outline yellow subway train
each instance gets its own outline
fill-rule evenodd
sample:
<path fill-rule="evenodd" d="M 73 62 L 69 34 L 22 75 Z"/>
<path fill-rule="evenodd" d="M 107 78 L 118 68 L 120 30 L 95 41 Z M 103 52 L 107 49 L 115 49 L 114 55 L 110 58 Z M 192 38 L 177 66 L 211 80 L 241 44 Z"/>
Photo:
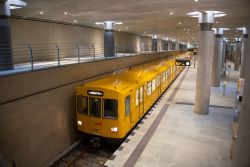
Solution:
<path fill-rule="evenodd" d="M 149 63 L 133 67 L 130 69 L 114 75 L 106 77 L 105 78 L 88 83 L 82 86 L 77 87 L 76 94 L 76 111 L 77 127 L 79 131 L 92 136 L 95 138 L 122 139 L 127 135 L 161 95 L 165 90 L 182 70 L 185 67 L 177 66 L 175 64 L 175 59 L 168 59 L 159 60 Z"/>

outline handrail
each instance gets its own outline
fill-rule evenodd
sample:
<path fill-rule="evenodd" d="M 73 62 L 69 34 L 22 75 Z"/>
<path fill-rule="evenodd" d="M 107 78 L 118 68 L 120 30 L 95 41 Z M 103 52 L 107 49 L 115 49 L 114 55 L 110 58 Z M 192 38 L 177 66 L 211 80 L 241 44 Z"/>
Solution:
<path fill-rule="evenodd" d="M 80 63 L 88 61 L 92 61 L 103 60 L 107 57 L 104 56 L 104 44 L 84 43 L 42 43 L 40 44 L 15 44 L 11 46 L 2 44 L 0 46 L 0 77 L 3 76 L 24 72 L 57 67 L 63 66 L 71 64 Z M 123 57 L 128 56 L 142 55 L 154 53 L 151 49 L 151 45 L 142 43 L 135 46 L 122 44 L 121 46 L 116 45 L 114 48 L 115 50 L 115 58 Z M 14 67 L 13 69 L 7 68 L 5 70 L 5 66 L 10 66 L 11 63 Z M 167 51 L 166 49 L 165 51 L 161 45 L 158 52 Z M 172 47 L 171 50 L 175 50 Z M 9 51 L 12 50 L 12 52 Z"/>

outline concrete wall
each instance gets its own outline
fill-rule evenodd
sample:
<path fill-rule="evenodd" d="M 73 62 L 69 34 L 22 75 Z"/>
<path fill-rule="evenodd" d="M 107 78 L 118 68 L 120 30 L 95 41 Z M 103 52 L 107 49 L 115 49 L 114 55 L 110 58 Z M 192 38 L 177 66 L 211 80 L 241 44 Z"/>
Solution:
<path fill-rule="evenodd" d="M 11 20 L 12 44 L 13 42 L 14 62 L 19 63 L 28 62 L 30 59 L 29 50 L 26 44 L 31 44 L 30 46 L 33 48 L 34 61 L 38 61 L 52 59 L 57 59 L 57 49 L 55 44 L 58 44 L 60 51 L 60 58 L 69 57 L 77 57 L 77 47 L 74 45 L 78 43 L 82 51 L 80 56 L 86 56 L 93 55 L 94 51 L 92 45 L 86 45 L 92 43 L 95 47 L 95 52 L 98 54 L 103 54 L 103 50 L 104 34 L 103 30 L 63 24 L 29 20 L 18 19 L 12 18 Z M 147 37 L 139 36 L 134 34 L 122 32 L 116 32 L 116 46 L 118 47 L 117 51 L 127 51 L 134 50 L 142 43 L 151 44 L 151 38 Z M 24 44 L 26 45 L 15 45 L 17 44 Z"/>
<path fill-rule="evenodd" d="M 141 36 L 136 35 L 134 34 L 123 32 L 116 32 L 116 39 L 115 39 L 117 47 L 118 47 L 121 52 L 123 52 L 125 49 L 125 52 L 129 52 L 130 50 L 134 52 L 135 51 L 144 51 L 143 47 L 144 48 L 152 45 L 152 41 L 151 37 Z"/>
<path fill-rule="evenodd" d="M 0 151 L 8 162 L 15 161 L 18 167 L 36 166 L 35 167 L 43 166 L 49 162 L 62 151 L 79 139 L 78 133 L 76 129 L 75 112 L 75 91 L 76 87 L 81 85 L 88 81 L 96 78 L 91 77 L 106 75 L 115 70 L 169 56 L 173 53 L 170 52 L 151 55 L 144 55 L 113 59 L 102 61 L 92 62 L 70 65 L 63 67 L 33 72 L 0 78 L 0 90 L 1 94 L 0 99 Z"/>

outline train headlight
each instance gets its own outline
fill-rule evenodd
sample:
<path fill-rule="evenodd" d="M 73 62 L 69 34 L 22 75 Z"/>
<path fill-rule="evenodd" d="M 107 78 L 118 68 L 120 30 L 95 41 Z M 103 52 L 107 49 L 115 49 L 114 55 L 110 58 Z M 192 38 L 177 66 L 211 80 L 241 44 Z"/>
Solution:
<path fill-rule="evenodd" d="M 82 124 L 83 126 L 82 121 L 77 121 L 78 125 L 82 126 Z"/>
<path fill-rule="evenodd" d="M 113 132 L 118 132 L 118 127 L 112 127 L 111 130 Z"/>
<path fill-rule="evenodd" d="M 189 66 L 191 64 L 188 62 L 186 62 L 186 65 Z"/>

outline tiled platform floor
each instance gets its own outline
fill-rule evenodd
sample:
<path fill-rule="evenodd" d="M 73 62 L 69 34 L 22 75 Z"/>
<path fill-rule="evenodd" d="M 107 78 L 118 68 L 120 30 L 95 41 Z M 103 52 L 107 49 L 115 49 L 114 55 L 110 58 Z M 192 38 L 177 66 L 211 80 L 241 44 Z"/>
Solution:
<path fill-rule="evenodd" d="M 129 141 L 122 144 L 120 149 L 118 149 L 114 154 L 114 160 L 108 160 L 105 165 L 117 167 L 119 166 L 158 167 L 228 167 L 232 164 L 229 156 L 232 139 L 232 134 L 231 125 L 233 117 L 233 109 L 235 101 L 236 85 L 237 72 L 231 72 L 230 79 L 226 81 L 226 87 L 225 96 L 223 96 L 223 85 L 224 81 L 221 82 L 221 87 L 211 89 L 210 112 L 208 115 L 200 115 L 193 112 L 194 106 L 195 92 L 196 70 L 192 65 L 188 68 L 186 68 L 155 106 L 151 110 L 143 121 L 143 124 L 139 124 L 137 128 L 133 132 L 135 134 L 128 137 Z"/>

